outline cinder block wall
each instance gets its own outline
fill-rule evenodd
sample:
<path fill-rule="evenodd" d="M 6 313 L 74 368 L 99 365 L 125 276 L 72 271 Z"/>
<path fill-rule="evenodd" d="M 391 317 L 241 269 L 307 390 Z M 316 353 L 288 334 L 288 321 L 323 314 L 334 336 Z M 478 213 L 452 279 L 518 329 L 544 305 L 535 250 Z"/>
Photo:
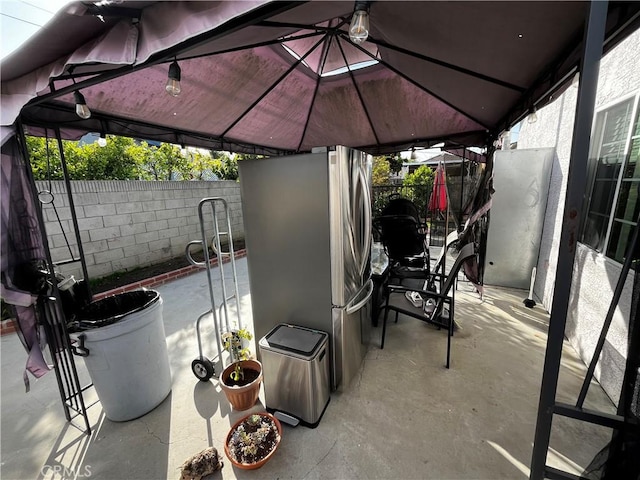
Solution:
<path fill-rule="evenodd" d="M 184 255 L 184 249 L 189 241 L 201 239 L 197 205 L 204 197 L 221 197 L 228 203 L 233 240 L 244 239 L 244 232 L 239 183 L 232 181 L 183 181 L 157 182 L 135 181 L 72 181 L 71 186 L 80 234 L 90 278 L 99 278 L 115 272 L 146 266 Z M 36 185 L 39 192 L 52 191 L 55 202 L 42 205 L 50 248 L 54 262 L 79 257 L 65 185 L 62 181 L 47 182 L 39 180 Z M 59 267 L 63 273 L 82 277 L 80 262 Z M 207 238 L 210 244 L 213 234 L 211 208 L 205 210 L 208 219 Z M 226 231 L 226 217 L 220 207 L 217 211 L 222 231 Z M 41 198 L 47 202 L 46 195 L 40 194 Z"/>

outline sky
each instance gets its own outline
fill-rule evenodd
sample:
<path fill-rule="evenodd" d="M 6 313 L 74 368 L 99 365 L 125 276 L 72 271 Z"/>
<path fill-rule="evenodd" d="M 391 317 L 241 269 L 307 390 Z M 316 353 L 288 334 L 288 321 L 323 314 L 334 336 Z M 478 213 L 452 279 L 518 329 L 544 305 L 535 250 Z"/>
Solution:
<path fill-rule="evenodd" d="M 49 21 L 57 11 L 71 0 L 0 0 L 0 58 L 3 58 L 20 46 L 25 41 Z"/>

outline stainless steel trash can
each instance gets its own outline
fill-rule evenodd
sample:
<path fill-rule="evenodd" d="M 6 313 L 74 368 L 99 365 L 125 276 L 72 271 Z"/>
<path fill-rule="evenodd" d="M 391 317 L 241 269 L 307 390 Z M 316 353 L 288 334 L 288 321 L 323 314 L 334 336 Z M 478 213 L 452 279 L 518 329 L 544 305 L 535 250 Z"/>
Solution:
<path fill-rule="evenodd" d="M 259 348 L 263 370 L 266 404 L 268 410 L 292 416 L 308 427 L 316 428 L 330 400 L 330 354 L 327 333 L 289 324 L 279 324 L 259 341 Z"/>

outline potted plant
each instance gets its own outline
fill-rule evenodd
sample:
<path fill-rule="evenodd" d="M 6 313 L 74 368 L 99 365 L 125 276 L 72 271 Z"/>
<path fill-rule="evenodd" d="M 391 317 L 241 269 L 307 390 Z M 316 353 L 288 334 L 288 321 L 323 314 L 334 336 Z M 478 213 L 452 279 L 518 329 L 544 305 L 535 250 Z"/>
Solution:
<path fill-rule="evenodd" d="M 252 407 L 258 399 L 262 377 L 262 365 L 256 360 L 250 358 L 250 350 L 243 345 L 243 341 L 250 341 L 252 337 L 251 333 L 244 328 L 223 334 L 223 346 L 230 354 L 231 362 L 223 371 L 220 377 L 220 385 L 234 410 L 246 410 Z"/>
<path fill-rule="evenodd" d="M 240 420 L 229 430 L 224 447 L 227 456 L 234 466 L 243 469 L 257 469 L 264 465 L 274 454 L 279 445 L 281 439 L 282 429 L 280 422 L 273 416 L 267 413 L 249 414 Z"/>

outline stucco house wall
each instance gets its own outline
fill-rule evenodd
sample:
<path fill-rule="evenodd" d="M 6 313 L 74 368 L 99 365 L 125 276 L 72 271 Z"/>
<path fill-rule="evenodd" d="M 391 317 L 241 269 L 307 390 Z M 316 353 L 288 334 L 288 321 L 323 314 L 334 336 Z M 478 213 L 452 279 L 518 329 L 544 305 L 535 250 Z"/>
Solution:
<path fill-rule="evenodd" d="M 553 296 L 559 244 L 571 148 L 578 87 L 577 83 L 567 89 L 557 100 L 538 112 L 538 121 L 532 124 L 523 121 L 518 140 L 518 148 L 556 147 L 557 158 L 553 166 L 547 207 L 537 268 L 538 272 L 534 291 L 546 309 L 550 311 Z M 585 245 L 578 243 L 572 281 L 569 310 L 565 335 L 580 355 L 583 361 L 588 364 L 591 360 L 622 266 Z M 638 30 L 603 58 L 601 62 L 596 102 L 596 112 L 614 104 L 640 91 L 640 30 Z M 630 315 L 631 293 L 634 273 L 630 273 L 612 323 L 596 372 L 596 377 L 612 400 L 617 403 L 623 375 L 627 350 L 628 319 Z"/>

